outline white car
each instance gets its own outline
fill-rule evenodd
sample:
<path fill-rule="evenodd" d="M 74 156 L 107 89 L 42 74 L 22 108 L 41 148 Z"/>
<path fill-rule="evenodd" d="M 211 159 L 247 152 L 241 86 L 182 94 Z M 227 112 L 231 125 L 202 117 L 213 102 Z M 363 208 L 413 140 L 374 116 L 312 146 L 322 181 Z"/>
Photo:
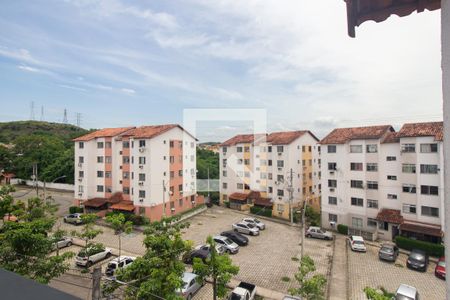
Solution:
<path fill-rule="evenodd" d="M 244 218 L 242 221 L 246 223 L 247 223 L 251 224 L 255 226 L 260 230 L 264 230 L 265 228 L 265 224 L 258 219 L 256 218 Z"/>
<path fill-rule="evenodd" d="M 365 252 L 367 251 L 366 246 L 364 240 L 361 236 L 351 236 L 349 239 L 349 245 L 352 250 L 352 251 Z"/>
<path fill-rule="evenodd" d="M 216 244 L 215 248 L 217 253 L 220 254 L 221 254 L 225 253 L 226 249 L 221 245 L 220 244 Z M 201 245 L 200 245 L 196 247 L 195 246 L 195 250 L 205 250 L 209 251 L 210 247 L 209 245 L 205 244 Z"/>
<path fill-rule="evenodd" d="M 239 252 L 239 246 L 234 242 L 227 237 L 221 236 L 220 235 L 214 237 L 214 241 L 215 241 L 217 245 L 220 245 L 224 247 L 226 252 L 231 254 L 235 254 Z"/>
<path fill-rule="evenodd" d="M 105 273 L 108 276 L 113 276 L 115 273 L 115 271 L 121 268 L 125 268 L 132 264 L 136 258 L 135 257 L 127 256 L 121 256 L 117 258 L 115 258 L 108 263 Z"/>
<path fill-rule="evenodd" d="M 111 250 L 112 249 L 94 246 L 84 249 L 82 249 L 75 258 L 76 265 L 85 267 L 89 267 L 93 265 L 95 263 L 106 258 L 108 258 L 112 255 Z"/>
<path fill-rule="evenodd" d="M 414 300 L 418 300 L 419 298 L 419 294 L 416 288 L 415 287 L 404 284 L 401 284 L 397 290 L 394 298 L 392 299 L 399 300 L 408 299 Z"/>
<path fill-rule="evenodd" d="M 255 226 L 249 223 L 241 222 L 237 223 L 232 225 L 233 230 L 238 232 L 250 235 L 255 235 L 253 236 L 259 235 L 259 229 Z"/>
<path fill-rule="evenodd" d="M 194 295 L 200 290 L 203 285 L 203 284 L 198 283 L 197 279 L 198 275 L 188 272 L 184 272 L 182 277 L 183 283 L 183 287 L 182 285 L 181 289 L 177 290 L 177 294 L 178 294 L 187 300 L 191 300 L 193 295 Z"/>
<path fill-rule="evenodd" d="M 56 249 L 56 248 L 60 249 L 66 247 L 70 247 L 73 243 L 73 239 L 70 237 L 63 236 L 54 243 L 53 248 Z"/>

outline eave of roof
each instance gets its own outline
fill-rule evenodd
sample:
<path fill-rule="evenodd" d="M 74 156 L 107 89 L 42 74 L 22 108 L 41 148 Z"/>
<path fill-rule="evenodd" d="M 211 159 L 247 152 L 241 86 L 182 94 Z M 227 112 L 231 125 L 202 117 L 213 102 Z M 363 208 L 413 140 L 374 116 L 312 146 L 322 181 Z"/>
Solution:
<path fill-rule="evenodd" d="M 382 139 L 390 132 L 394 132 L 394 128 L 390 125 L 380 125 L 376 126 L 355 127 L 347 128 L 336 128 L 318 143 L 323 144 L 344 144 L 351 140 L 377 139 Z"/>
<path fill-rule="evenodd" d="M 181 126 L 178 124 L 163 124 L 161 125 L 154 125 L 135 127 L 135 128 L 120 135 L 119 138 L 124 137 L 124 136 L 131 137 L 135 139 L 150 139 L 160 135 L 174 128 L 178 128 L 180 129 L 187 134 L 197 141 L 199 140 L 196 138 L 190 133 Z"/>
<path fill-rule="evenodd" d="M 443 122 L 424 122 L 422 123 L 410 123 L 404 124 L 398 133 L 398 138 L 405 137 L 418 137 L 433 136 L 437 142 L 443 140 Z"/>
<path fill-rule="evenodd" d="M 79 137 L 72 140 L 75 141 L 88 141 L 96 138 L 111 137 L 117 136 L 134 128 L 136 127 L 123 127 L 119 128 L 106 128 L 95 131 Z"/>

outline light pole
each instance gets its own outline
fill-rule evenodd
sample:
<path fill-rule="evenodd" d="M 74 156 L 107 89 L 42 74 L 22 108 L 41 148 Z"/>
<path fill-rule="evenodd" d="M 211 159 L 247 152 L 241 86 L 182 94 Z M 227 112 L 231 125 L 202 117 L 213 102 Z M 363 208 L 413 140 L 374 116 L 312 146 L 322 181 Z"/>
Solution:
<path fill-rule="evenodd" d="M 301 258 L 303 258 L 304 253 L 304 249 L 305 231 L 305 215 L 307 203 L 307 199 L 304 200 L 304 205 L 302 213 L 302 220 L 301 237 L 302 238 L 301 245 Z"/>
<path fill-rule="evenodd" d="M 45 202 L 46 199 L 46 183 L 44 180 L 43 185 L 43 196 Z M 66 175 L 62 175 L 62 176 L 56 178 L 52 181 L 51 182 L 50 184 L 55 182 L 60 179 L 68 177 Z"/>

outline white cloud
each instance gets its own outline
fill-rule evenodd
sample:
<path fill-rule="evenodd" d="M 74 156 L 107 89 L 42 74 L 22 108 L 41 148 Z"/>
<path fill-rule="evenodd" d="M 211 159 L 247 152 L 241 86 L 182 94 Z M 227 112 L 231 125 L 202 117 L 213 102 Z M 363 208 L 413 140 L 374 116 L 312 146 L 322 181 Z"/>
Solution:
<path fill-rule="evenodd" d="M 136 93 L 136 91 L 132 89 L 126 88 L 121 88 L 120 91 L 122 91 L 124 93 L 129 94 L 131 95 Z"/>

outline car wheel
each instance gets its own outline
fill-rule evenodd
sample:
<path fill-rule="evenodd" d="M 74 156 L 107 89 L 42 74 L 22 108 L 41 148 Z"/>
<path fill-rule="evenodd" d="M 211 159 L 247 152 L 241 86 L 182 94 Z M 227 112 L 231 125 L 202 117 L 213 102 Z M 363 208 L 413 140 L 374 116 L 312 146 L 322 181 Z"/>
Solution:
<path fill-rule="evenodd" d="M 193 299 L 192 298 L 192 295 L 190 294 L 189 294 L 186 299 L 189 300 Z"/>
<path fill-rule="evenodd" d="M 66 223 L 67 223 L 67 221 L 64 217 L 63 222 Z"/>
<path fill-rule="evenodd" d="M 105 257 L 107 258 L 111 257 L 112 253 L 111 255 L 111 252 L 108 252 Z"/>
<path fill-rule="evenodd" d="M 92 261 L 88 261 L 86 265 L 87 268 L 89 268 L 93 265 Z"/>
<path fill-rule="evenodd" d="M 309 234 L 306 235 L 307 238 L 311 238 L 311 235 Z"/>
<path fill-rule="evenodd" d="M 69 241 L 66 245 L 66 247 L 70 247 L 72 244 L 73 243 Z"/>
<path fill-rule="evenodd" d="M 231 254 L 231 250 L 227 249 L 226 252 L 227 254 Z"/>

